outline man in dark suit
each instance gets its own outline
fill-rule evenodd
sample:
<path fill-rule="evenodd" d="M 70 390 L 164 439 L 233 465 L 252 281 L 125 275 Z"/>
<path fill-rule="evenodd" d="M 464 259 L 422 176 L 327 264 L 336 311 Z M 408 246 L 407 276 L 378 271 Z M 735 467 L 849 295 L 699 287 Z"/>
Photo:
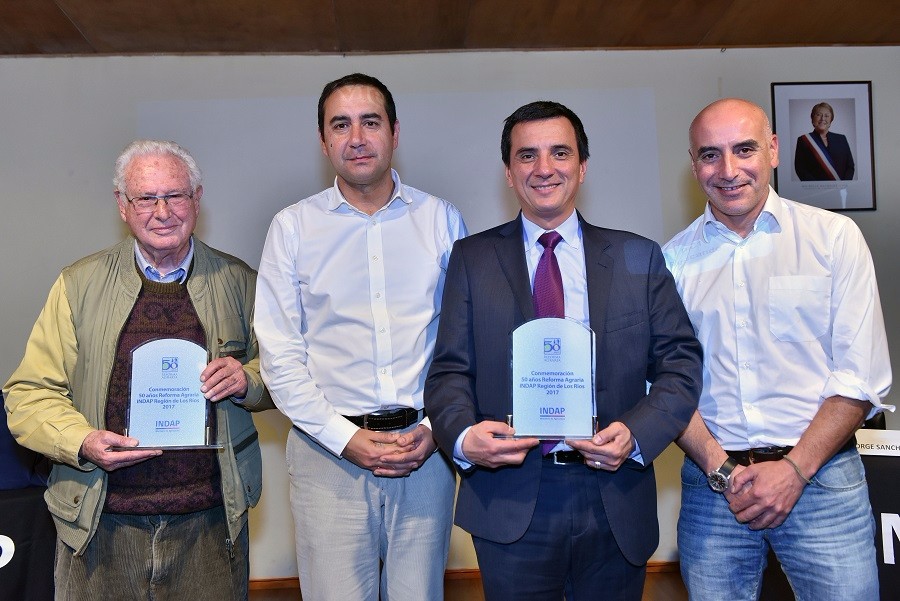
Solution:
<path fill-rule="evenodd" d="M 425 403 L 439 447 L 454 459 L 462 475 L 455 522 L 473 535 L 487 599 L 596 599 L 641 599 L 646 562 L 658 544 L 655 480 L 651 462 L 685 428 L 697 403 L 701 387 L 701 349 L 657 244 L 635 234 L 596 227 L 584 221 L 575 210 L 576 196 L 587 169 L 588 141 L 579 117 L 561 104 L 543 101 L 520 107 L 506 120 L 500 145 L 509 186 L 515 190 L 523 212 L 516 220 L 457 242 L 450 258 L 435 353 L 425 388 Z M 566 440 L 549 450 L 535 438 L 510 438 L 515 430 L 504 422 L 511 410 L 509 333 L 537 315 L 531 289 L 544 254 L 555 256 L 564 298 L 564 315 L 590 326 L 595 333 L 597 432 L 590 440 Z M 559 242 L 541 236 L 549 231 Z"/>

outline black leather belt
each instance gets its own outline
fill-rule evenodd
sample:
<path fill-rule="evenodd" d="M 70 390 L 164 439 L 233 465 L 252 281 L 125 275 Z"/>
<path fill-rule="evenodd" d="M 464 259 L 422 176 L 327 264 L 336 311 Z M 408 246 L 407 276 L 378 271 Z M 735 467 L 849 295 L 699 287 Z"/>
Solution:
<path fill-rule="evenodd" d="M 392 411 L 373 413 L 356 416 L 343 416 L 347 419 L 359 427 L 365 429 L 373 431 L 386 431 L 402 429 L 419 422 L 425 415 L 425 409 L 417 410 L 410 408 L 405 408 Z"/>
<path fill-rule="evenodd" d="M 764 447 L 734 451 L 730 450 L 726 451 L 727 455 L 737 461 L 737 463 L 743 466 L 747 466 L 756 463 L 779 460 L 793 449 L 792 445 L 783 447 Z"/>
<path fill-rule="evenodd" d="M 543 455 L 543 459 L 556 465 L 584 464 L 584 457 L 580 452 L 573 450 L 568 451 L 559 451 L 553 452 Z"/>
<path fill-rule="evenodd" d="M 748 466 L 755 463 L 780 460 L 794 448 L 793 446 L 786 446 L 782 447 L 764 447 L 745 450 L 726 450 L 728 456 L 734 459 L 742 466 Z M 857 442 L 854 435 L 837 453 L 843 452 L 855 447 Z"/>

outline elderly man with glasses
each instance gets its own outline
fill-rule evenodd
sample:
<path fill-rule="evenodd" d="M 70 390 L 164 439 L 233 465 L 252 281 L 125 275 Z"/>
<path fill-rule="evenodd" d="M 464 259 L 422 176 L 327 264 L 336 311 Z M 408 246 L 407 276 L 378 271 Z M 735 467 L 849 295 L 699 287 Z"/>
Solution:
<path fill-rule="evenodd" d="M 23 360 L 4 388 L 9 427 L 19 443 L 49 457 L 54 464 L 46 497 L 58 534 L 55 576 L 57 599 L 246 599 L 248 578 L 247 509 L 258 501 L 261 489 L 261 456 L 251 412 L 273 406 L 261 379 L 252 322 L 256 273 L 242 261 L 211 248 L 192 236 L 203 191 L 200 171 L 187 150 L 172 142 L 141 140 L 130 144 L 117 159 L 114 183 L 119 213 L 133 234 L 117 245 L 82 259 L 62 270 L 29 338 Z M 133 350 L 159 339 L 175 344 L 187 341 L 206 351 L 189 386 L 201 408 L 209 401 L 208 435 L 197 449 L 170 448 L 174 445 L 139 446 L 140 440 L 128 434 L 128 414 L 132 409 L 133 363 L 142 364 Z M 163 367 L 144 371 L 166 370 L 174 357 L 163 357 Z"/>

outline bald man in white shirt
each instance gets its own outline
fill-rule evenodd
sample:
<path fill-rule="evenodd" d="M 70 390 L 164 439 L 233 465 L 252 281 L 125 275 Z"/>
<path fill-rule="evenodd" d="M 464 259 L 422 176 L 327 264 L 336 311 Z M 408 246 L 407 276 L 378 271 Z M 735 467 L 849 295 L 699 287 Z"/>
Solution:
<path fill-rule="evenodd" d="M 769 547 L 777 554 L 798 599 L 878 599 L 873 519 L 863 468 L 852 436 L 865 418 L 890 407 L 880 401 L 889 393 L 892 378 L 883 318 L 871 256 L 859 228 L 847 217 L 781 198 L 769 185 L 771 170 L 778 164 L 778 141 L 762 108 L 739 98 L 716 101 L 699 113 L 690 127 L 691 170 L 708 197 L 706 212 L 662 249 L 704 350 L 704 386 L 697 413 L 677 443 L 687 454 L 682 472 L 682 506 L 678 529 L 681 570 L 692 600 L 757 600 Z"/>

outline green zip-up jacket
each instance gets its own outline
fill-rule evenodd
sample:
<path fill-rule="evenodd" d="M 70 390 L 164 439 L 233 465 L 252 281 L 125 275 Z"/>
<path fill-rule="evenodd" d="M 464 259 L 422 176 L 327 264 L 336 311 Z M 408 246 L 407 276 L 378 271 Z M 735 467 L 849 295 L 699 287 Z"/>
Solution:
<path fill-rule="evenodd" d="M 83 441 L 92 430 L 104 428 L 107 391 L 119 336 L 141 290 L 141 281 L 135 266 L 134 239 L 130 237 L 115 246 L 82 259 L 64 269 L 52 287 L 48 299 L 32 330 L 23 360 L 4 387 L 8 425 L 19 444 L 43 454 L 54 462 L 45 498 L 56 523 L 58 538 L 78 554 L 83 553 L 98 525 L 106 494 L 107 472 L 78 456 Z M 258 346 L 252 328 L 256 273 L 241 260 L 215 250 L 194 238 L 194 258 L 186 286 L 205 332 L 210 359 L 231 355 L 243 363 L 249 386 L 245 399 L 227 398 L 215 404 L 218 440 L 225 447 L 218 452 L 224 506 L 232 541 L 246 522 L 248 508 L 257 505 L 262 485 L 261 457 L 257 434 L 250 412 L 274 407 L 259 374 Z"/>

